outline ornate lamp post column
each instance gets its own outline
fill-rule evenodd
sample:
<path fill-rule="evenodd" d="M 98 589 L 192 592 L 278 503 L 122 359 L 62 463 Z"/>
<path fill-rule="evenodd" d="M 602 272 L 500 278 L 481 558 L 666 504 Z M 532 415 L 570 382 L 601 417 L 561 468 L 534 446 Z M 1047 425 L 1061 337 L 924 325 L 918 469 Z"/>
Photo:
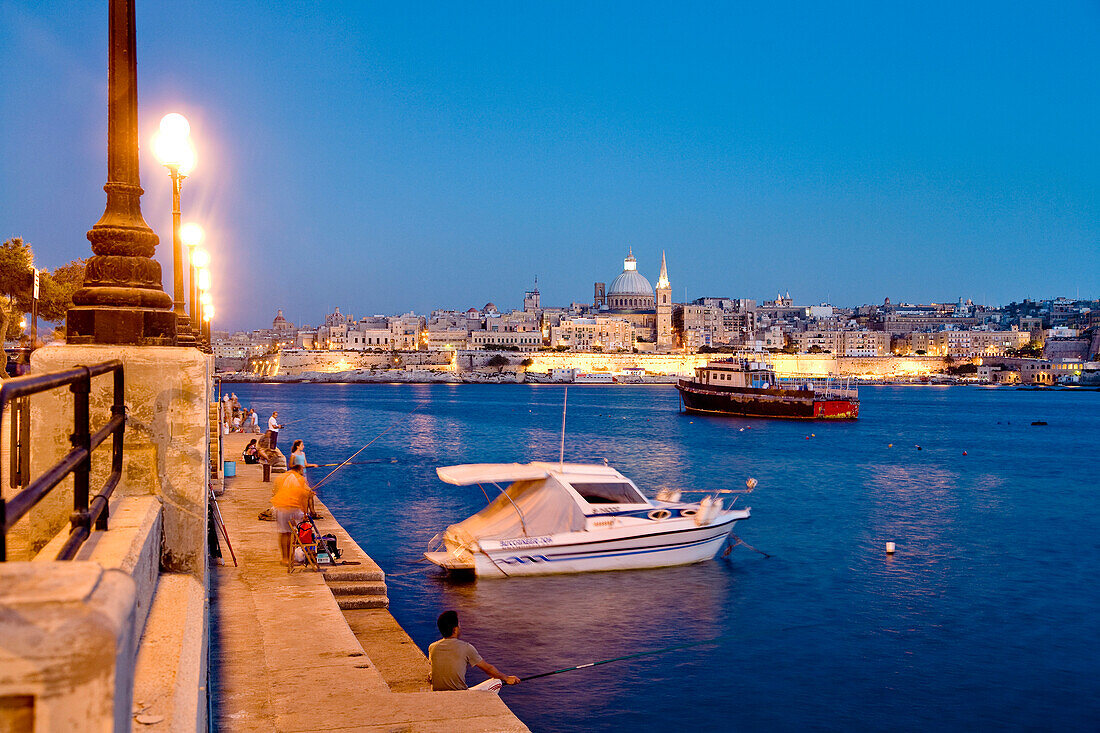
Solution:
<path fill-rule="evenodd" d="M 135 19 L 134 0 L 109 0 L 108 159 L 107 201 L 104 214 L 87 234 L 94 255 L 87 260 L 83 286 L 73 297 L 74 307 L 67 312 L 67 341 L 74 344 L 87 343 L 148 345 L 176 345 L 176 318 L 172 310 L 172 300 L 162 288 L 160 265 L 152 257 L 159 239 L 143 219 L 140 209 L 141 188 L 139 179 Z"/>

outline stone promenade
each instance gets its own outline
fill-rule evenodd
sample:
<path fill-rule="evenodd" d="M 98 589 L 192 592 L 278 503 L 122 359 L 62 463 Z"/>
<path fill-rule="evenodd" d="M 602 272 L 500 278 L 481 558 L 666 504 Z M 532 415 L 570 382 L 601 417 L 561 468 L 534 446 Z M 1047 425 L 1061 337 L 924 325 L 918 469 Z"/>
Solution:
<path fill-rule="evenodd" d="M 269 504 L 273 484 L 261 482 L 261 466 L 241 463 L 240 454 L 250 435 L 225 435 L 225 458 L 237 460 L 237 477 L 226 479 L 226 492 L 218 500 L 239 565 L 235 567 L 223 543 L 224 564 L 211 572 L 211 648 L 210 652 L 212 723 L 218 731 L 372 731 L 392 733 L 500 733 L 528 731 L 496 694 L 470 691 L 438 693 L 428 691 L 426 658 L 386 609 L 384 576 L 373 561 L 348 536 L 323 505 L 318 504 L 320 532 L 336 534 L 345 559 L 356 563 L 319 572 L 298 568 L 291 574 L 279 563 L 275 525 L 256 518 Z"/>

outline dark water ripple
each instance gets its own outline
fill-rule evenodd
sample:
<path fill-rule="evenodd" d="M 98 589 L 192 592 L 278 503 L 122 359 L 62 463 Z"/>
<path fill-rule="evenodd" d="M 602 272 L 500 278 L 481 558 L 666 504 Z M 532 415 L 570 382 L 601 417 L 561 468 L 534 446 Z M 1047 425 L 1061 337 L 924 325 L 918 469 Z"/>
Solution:
<path fill-rule="evenodd" d="M 739 487 L 751 475 L 760 485 L 748 501 L 754 516 L 737 529 L 747 542 L 773 555 L 768 560 L 741 547 L 727 560 L 676 569 L 458 583 L 426 571 L 404 575 L 435 533 L 479 509 L 485 503 L 479 489 L 446 486 L 433 474 L 437 465 L 557 458 L 562 395 L 560 386 L 444 385 L 234 385 L 244 403 L 295 421 L 279 442 L 303 437 L 312 462 L 339 462 L 396 421 L 397 426 L 359 457 L 379 462 L 347 467 L 322 489 L 323 498 L 358 541 L 390 574 L 391 611 L 422 647 L 435 638 L 434 618 L 445 607 L 460 610 L 465 636 L 502 669 L 522 675 L 689 641 L 729 635 L 717 644 L 537 680 L 505 691 L 506 701 L 535 731 L 804 730 L 1095 730 L 1100 719 L 1100 509 L 1096 461 L 1100 426 L 1100 393 L 1025 392 L 971 388 L 865 388 L 859 422 L 824 424 L 691 417 L 680 414 L 671 387 L 570 387 L 566 460 L 609 461 L 650 493 L 662 487 Z M 889 539 L 899 546 L 893 558 L 882 550 Z M 315 482 L 328 469 L 310 469 Z"/>

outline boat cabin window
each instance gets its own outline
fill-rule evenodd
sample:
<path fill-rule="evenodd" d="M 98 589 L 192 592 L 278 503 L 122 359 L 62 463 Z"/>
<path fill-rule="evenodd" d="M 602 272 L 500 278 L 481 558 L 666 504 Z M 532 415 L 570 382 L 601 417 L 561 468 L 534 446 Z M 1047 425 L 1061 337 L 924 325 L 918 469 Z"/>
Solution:
<path fill-rule="evenodd" d="M 627 483 L 571 483 L 572 488 L 584 499 L 590 504 L 628 504 L 645 503 L 644 499 L 636 489 Z"/>

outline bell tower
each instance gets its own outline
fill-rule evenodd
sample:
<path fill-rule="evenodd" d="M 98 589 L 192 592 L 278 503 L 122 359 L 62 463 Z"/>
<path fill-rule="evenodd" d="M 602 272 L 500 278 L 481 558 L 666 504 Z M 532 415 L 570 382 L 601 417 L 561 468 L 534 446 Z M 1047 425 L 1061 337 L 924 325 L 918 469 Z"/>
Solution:
<path fill-rule="evenodd" d="M 656 340 L 657 349 L 671 348 L 673 344 L 672 335 L 672 312 L 671 289 L 667 274 L 667 266 L 664 252 L 663 251 L 659 277 L 656 287 L 656 323 L 657 327 Z"/>

